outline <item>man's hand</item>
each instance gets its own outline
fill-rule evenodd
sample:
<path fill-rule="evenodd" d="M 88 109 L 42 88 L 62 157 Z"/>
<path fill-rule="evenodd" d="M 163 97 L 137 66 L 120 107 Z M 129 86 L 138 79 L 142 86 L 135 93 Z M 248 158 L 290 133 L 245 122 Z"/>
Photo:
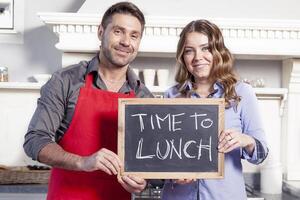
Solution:
<path fill-rule="evenodd" d="M 131 193 L 138 193 L 142 192 L 145 188 L 147 183 L 144 179 L 134 176 L 131 176 L 130 175 L 126 176 L 118 177 L 118 181 L 122 186 L 125 190 Z"/>
<path fill-rule="evenodd" d="M 114 174 L 115 176 L 120 170 L 121 166 L 121 162 L 118 156 L 113 152 L 107 149 L 103 148 L 93 154 L 89 156 L 81 156 L 71 153 L 67 152 L 60 146 L 56 143 L 51 143 L 42 148 L 37 159 L 41 162 L 54 167 L 70 170 L 81 171 L 91 171 L 100 170 L 110 175 Z"/>
<path fill-rule="evenodd" d="M 118 156 L 113 152 L 107 149 L 103 148 L 91 155 L 86 157 L 82 157 L 79 162 L 78 164 L 79 166 L 78 167 L 83 171 L 91 171 L 100 170 L 110 175 L 117 175 L 120 170 L 121 164 L 121 162 Z"/>

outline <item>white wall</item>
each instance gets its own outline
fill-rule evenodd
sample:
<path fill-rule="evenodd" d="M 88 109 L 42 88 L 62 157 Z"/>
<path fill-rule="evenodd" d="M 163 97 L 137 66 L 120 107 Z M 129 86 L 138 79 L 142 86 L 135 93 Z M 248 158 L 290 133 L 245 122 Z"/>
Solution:
<path fill-rule="evenodd" d="M 300 19 L 299 5 L 300 5 L 299 0 L 263 0 L 265 1 L 257 0 L 209 0 L 176 0 L 178 1 L 170 0 L 128 0 L 139 6 L 141 10 L 146 14 L 144 15 L 153 14 L 164 16 L 188 16 L 192 17 L 195 16 L 207 18 L 246 18 L 269 19 Z M 80 8 L 79 12 L 102 13 L 113 3 L 118 2 L 118 0 L 107 0 L 103 1 L 99 0 L 87 0 L 85 4 Z"/>
<path fill-rule="evenodd" d="M 282 67 L 282 62 L 278 60 L 279 61 L 271 60 L 236 60 L 235 62 L 235 66 L 236 70 L 240 76 L 241 79 L 246 79 L 250 81 L 253 81 L 257 79 L 263 78 L 265 83 L 265 87 L 281 87 L 282 77 L 281 79 Z"/>
<path fill-rule="evenodd" d="M 61 53 L 54 47 L 58 39 L 49 28 L 45 26 L 37 16 L 36 12 L 77 12 L 78 8 L 80 13 L 102 13 L 113 3 L 118 2 L 115 0 L 85 0 L 66 0 L 62 1 L 58 0 L 45 0 L 41 1 L 35 0 L 24 0 L 25 4 L 24 23 L 25 27 L 24 40 L 24 44 L 10 44 L 0 43 L 0 66 L 5 66 L 9 68 L 9 73 L 10 81 L 28 81 L 30 76 L 39 73 L 52 73 L 61 67 Z M 300 6 L 300 1 L 296 0 L 286 0 L 288 1 L 276 0 L 259 1 L 257 0 L 247 1 L 229 0 L 225 1 L 217 0 L 206 1 L 194 0 L 179 1 L 167 0 L 134 0 L 134 2 L 144 11 L 146 15 L 177 16 L 195 16 L 206 18 L 249 18 L 272 19 L 300 19 L 300 12 L 297 10 Z M 242 60 L 237 62 L 238 70 L 241 73 L 249 74 L 250 69 L 253 67 L 259 70 L 274 67 L 271 71 L 265 72 L 268 86 L 278 87 L 281 83 L 280 75 L 281 71 L 280 66 L 280 61 L 246 61 Z M 145 58 L 145 66 L 156 67 L 161 65 L 172 67 L 175 61 L 171 59 L 153 59 Z M 136 63 L 138 64 L 142 62 L 140 58 Z M 257 77 L 252 73 L 250 78 Z"/>
<path fill-rule="evenodd" d="M 34 74 L 41 73 L 51 73 L 60 68 L 61 68 L 61 54 L 54 46 L 57 41 L 57 38 L 49 28 L 44 25 L 35 13 L 40 12 L 76 12 L 84 2 L 84 0 L 45 0 L 41 1 L 37 0 L 25 0 L 24 19 L 24 40 L 23 44 L 18 44 L 0 43 L 0 66 L 4 66 L 9 68 L 9 77 L 10 81 L 28 81 L 28 78 Z"/>

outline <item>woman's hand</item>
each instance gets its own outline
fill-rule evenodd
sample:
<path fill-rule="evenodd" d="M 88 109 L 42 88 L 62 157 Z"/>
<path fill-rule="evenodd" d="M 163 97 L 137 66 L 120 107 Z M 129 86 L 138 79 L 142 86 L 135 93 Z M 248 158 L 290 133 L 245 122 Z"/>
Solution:
<path fill-rule="evenodd" d="M 219 143 L 218 148 L 219 152 L 226 153 L 227 153 L 237 148 L 245 148 L 247 152 L 248 152 L 251 156 L 253 152 L 255 147 L 255 142 L 254 138 L 246 134 L 243 134 L 236 130 L 232 129 L 223 130 L 219 137 Z"/>
<path fill-rule="evenodd" d="M 197 180 L 198 179 L 177 179 L 172 181 L 175 183 L 180 184 L 188 184 L 193 182 Z"/>

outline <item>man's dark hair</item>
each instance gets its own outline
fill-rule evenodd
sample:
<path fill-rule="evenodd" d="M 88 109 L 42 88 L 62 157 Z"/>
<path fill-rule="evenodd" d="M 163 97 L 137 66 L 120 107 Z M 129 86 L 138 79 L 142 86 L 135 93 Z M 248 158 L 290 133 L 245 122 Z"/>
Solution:
<path fill-rule="evenodd" d="M 141 24 L 142 28 L 142 32 L 143 32 L 145 23 L 145 19 L 143 14 L 137 6 L 130 2 L 120 2 L 113 5 L 109 8 L 107 10 L 104 14 L 102 18 L 101 24 L 104 30 L 106 28 L 108 24 L 112 21 L 112 16 L 115 14 L 126 14 L 131 15 L 137 18 Z"/>

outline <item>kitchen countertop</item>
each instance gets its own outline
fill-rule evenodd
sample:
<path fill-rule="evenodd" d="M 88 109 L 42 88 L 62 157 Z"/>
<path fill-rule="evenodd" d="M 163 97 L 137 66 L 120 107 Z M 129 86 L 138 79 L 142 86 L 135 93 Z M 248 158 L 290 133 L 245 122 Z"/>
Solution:
<path fill-rule="evenodd" d="M 47 184 L 17 184 L 15 185 L 0 185 L 0 200 L 43 200 L 46 198 L 47 188 Z M 247 200 L 259 200 L 263 199 L 268 200 L 298 200 L 299 198 L 286 193 L 285 193 L 278 195 L 270 195 L 262 194 L 258 191 L 255 191 L 254 194 L 249 196 Z M 149 200 L 153 199 L 155 198 L 144 197 L 138 197 L 134 199 L 137 200 Z"/>

